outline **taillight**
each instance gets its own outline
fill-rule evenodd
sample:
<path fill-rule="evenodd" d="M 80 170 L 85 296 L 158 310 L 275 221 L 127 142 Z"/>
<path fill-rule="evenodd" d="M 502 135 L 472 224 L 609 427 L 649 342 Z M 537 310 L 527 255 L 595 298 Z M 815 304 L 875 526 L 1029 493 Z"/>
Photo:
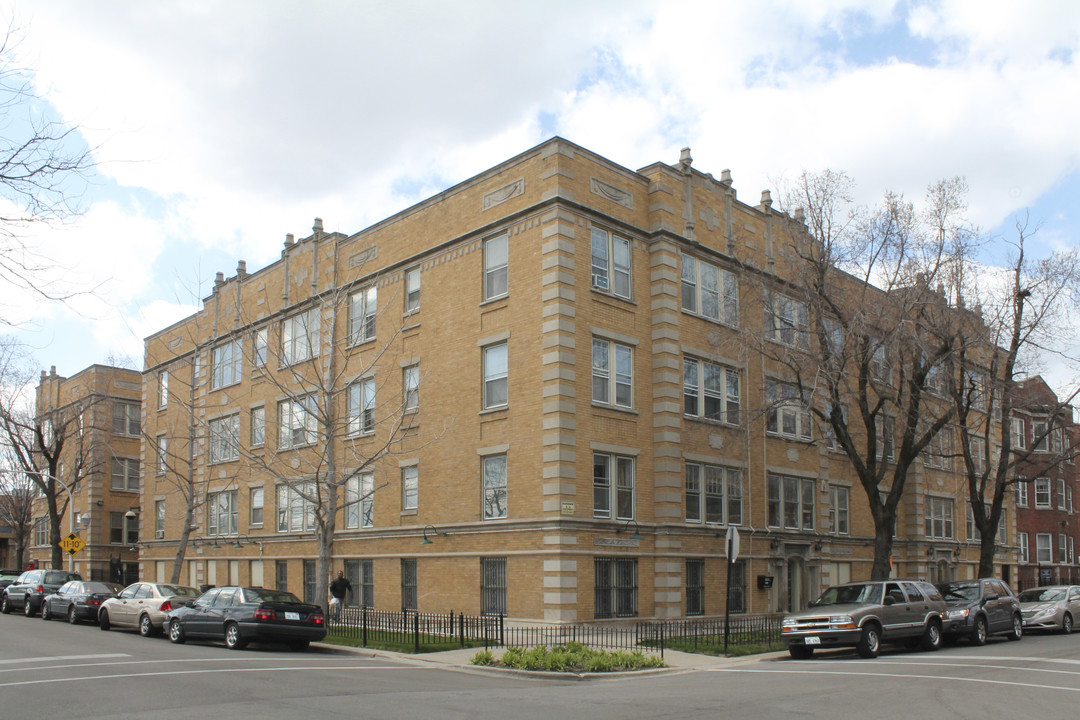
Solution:
<path fill-rule="evenodd" d="M 44 588 L 43 585 L 38 585 L 36 589 L 37 594 L 38 593 L 42 593 L 44 592 Z"/>
<path fill-rule="evenodd" d="M 270 609 L 263 609 L 259 608 L 254 613 L 254 620 L 259 621 L 271 621 L 277 618 L 274 610 Z"/>
<path fill-rule="evenodd" d="M 308 618 L 309 622 L 320 625 L 324 623 L 324 616 L 320 613 L 311 613 Z"/>
<path fill-rule="evenodd" d="M 91 598 L 88 602 L 89 605 L 100 605 L 100 600 L 99 600 L 95 598 Z"/>
<path fill-rule="evenodd" d="M 173 607 L 170 600 L 165 600 L 158 609 L 161 611 L 169 611 L 173 609 Z"/>

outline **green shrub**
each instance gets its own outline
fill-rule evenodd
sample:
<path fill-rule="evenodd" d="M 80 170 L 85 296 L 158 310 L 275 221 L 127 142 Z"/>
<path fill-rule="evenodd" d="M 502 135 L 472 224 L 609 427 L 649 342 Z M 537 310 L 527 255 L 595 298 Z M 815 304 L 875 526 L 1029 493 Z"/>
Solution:
<path fill-rule="evenodd" d="M 517 669 L 539 671 L 570 672 L 607 672 L 623 670 L 634 670 L 653 667 L 665 667 L 661 657 L 646 654 L 639 650 L 629 651 L 610 651 L 596 650 L 575 642 L 550 647 L 542 645 L 527 649 L 514 646 L 506 648 L 501 658 L 496 661 L 490 651 L 479 652 L 472 660 L 473 665 L 493 665 Z"/>
<path fill-rule="evenodd" d="M 471 660 L 471 663 L 475 665 L 492 665 L 495 661 L 493 653 L 489 650 L 479 651 Z"/>

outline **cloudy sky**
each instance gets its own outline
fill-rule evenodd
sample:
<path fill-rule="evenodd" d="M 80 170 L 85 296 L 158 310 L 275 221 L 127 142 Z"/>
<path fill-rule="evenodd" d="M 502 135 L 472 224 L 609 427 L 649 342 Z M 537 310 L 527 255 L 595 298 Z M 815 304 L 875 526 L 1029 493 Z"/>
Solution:
<path fill-rule="evenodd" d="M 730 167 L 740 199 L 755 204 L 761 191 L 804 170 L 842 169 L 857 180 L 860 199 L 871 202 L 889 188 L 918 200 L 931 180 L 959 175 L 968 178 L 971 220 L 999 238 L 1013 237 L 1018 218 L 1039 225 L 1039 248 L 1067 247 L 1080 240 L 1080 2 L 977 0 L 741 0 L 517 0 L 338 0 L 132 0 L 0 0 L 0 12 L 20 29 L 17 58 L 48 105 L 40 109 L 76 126 L 99 165 L 79 199 L 85 213 L 62 228 L 38 228 L 33 239 L 63 270 L 62 281 L 97 290 L 65 306 L 40 304 L 0 287 L 0 301 L 24 322 L 17 334 L 31 344 L 41 365 L 69 375 L 92 363 L 127 356 L 141 363 L 143 337 L 192 312 L 219 270 L 231 276 L 241 258 L 254 271 L 279 258 L 285 234 L 307 235 L 317 215 L 329 229 L 350 234 L 558 134 L 629 168 L 678 160 L 680 147 L 691 146 L 696 168 L 716 175 Z"/>

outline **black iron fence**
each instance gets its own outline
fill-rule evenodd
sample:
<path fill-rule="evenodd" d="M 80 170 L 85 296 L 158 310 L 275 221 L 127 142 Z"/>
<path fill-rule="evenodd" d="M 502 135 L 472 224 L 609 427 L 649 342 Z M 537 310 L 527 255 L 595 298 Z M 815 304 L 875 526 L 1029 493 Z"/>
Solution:
<path fill-rule="evenodd" d="M 758 646 L 771 647 L 780 646 L 780 623 L 783 615 L 742 615 L 732 618 L 725 644 L 725 625 L 723 617 L 665 621 L 647 621 L 613 624 L 536 625 L 508 624 L 502 615 L 467 616 L 462 613 L 421 613 L 410 611 L 387 611 L 348 607 L 342 609 L 339 617 L 329 618 L 328 629 L 331 635 L 360 642 L 365 647 L 372 643 L 386 643 L 410 647 L 414 652 L 446 650 L 461 647 L 534 647 L 540 645 L 554 646 L 574 642 L 596 648 L 611 650 L 638 650 L 663 654 L 665 648 L 696 652 L 715 652 L 722 647 Z"/>

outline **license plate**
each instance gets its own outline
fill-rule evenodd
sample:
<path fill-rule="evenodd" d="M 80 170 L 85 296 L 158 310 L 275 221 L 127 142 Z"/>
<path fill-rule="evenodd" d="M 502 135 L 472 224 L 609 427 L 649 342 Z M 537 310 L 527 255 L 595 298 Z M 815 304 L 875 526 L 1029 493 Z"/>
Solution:
<path fill-rule="evenodd" d="M 286 620 L 300 620 L 300 614 L 297 612 L 292 612 L 286 611 L 284 614 Z"/>
<path fill-rule="evenodd" d="M 804 639 L 804 643 L 807 645 L 820 645 L 820 638 L 816 636 L 809 636 Z"/>

